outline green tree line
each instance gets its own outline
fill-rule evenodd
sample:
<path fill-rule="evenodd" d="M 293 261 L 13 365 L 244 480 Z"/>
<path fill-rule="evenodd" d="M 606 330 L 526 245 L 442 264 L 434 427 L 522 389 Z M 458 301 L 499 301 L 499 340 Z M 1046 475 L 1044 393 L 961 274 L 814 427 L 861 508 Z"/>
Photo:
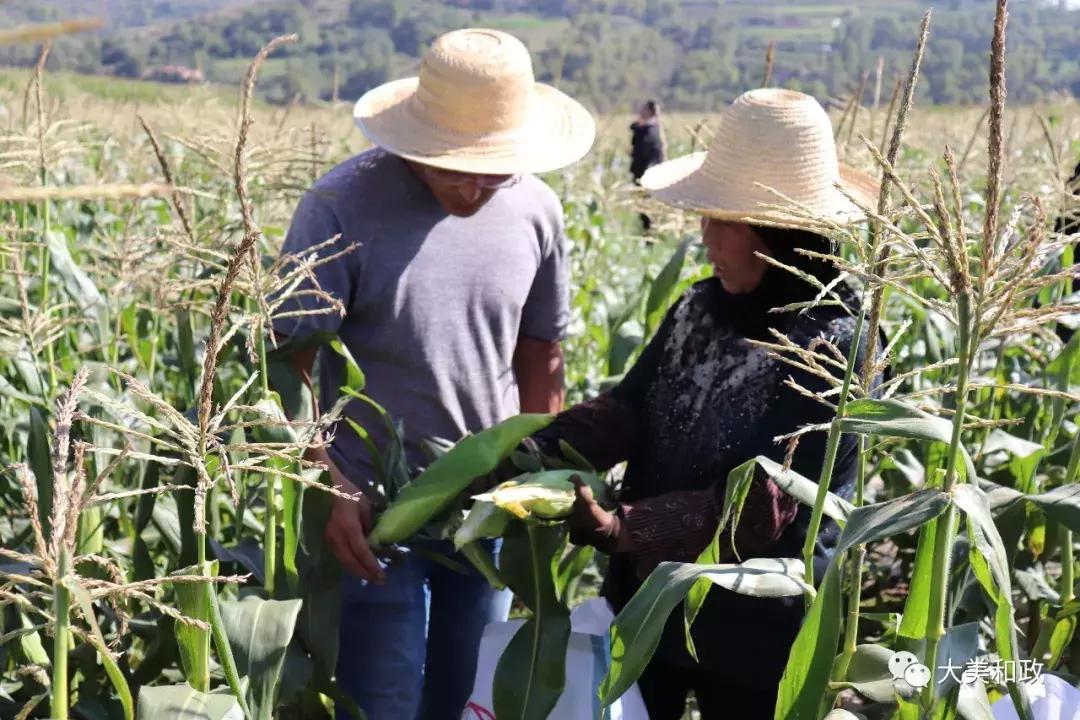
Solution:
<path fill-rule="evenodd" d="M 188 3 L 173 0 L 115 0 L 108 4 L 114 25 L 98 34 L 61 39 L 49 59 L 49 68 L 136 78 L 164 65 L 197 68 L 211 81 L 235 82 L 246 62 L 270 36 L 295 31 L 301 40 L 268 63 L 261 91 L 269 101 L 353 99 L 379 83 L 414 72 L 425 45 L 442 31 L 468 25 L 501 27 L 523 38 L 533 52 L 537 76 L 591 103 L 597 110 L 625 109 L 646 96 L 658 98 L 671 109 L 714 110 L 739 93 L 762 82 L 767 44 L 775 43 L 773 83 L 809 92 L 821 98 L 849 96 L 868 75 L 866 102 L 873 100 L 880 57 L 885 95 L 910 60 L 919 17 L 931 3 L 911 0 L 888 0 L 862 5 L 851 0 L 804 0 L 782 4 L 712 0 L 458 0 L 302 0 L 248 4 L 227 0 L 197 0 L 201 15 L 184 15 Z M 1069 9 L 1064 2 L 1016 2 L 1009 25 L 1010 95 L 1015 102 L 1035 102 L 1054 92 L 1080 93 L 1080 10 Z M 947 0 L 935 3 L 933 31 L 924 70 L 928 81 L 920 86 L 925 100 L 943 104 L 975 103 L 986 97 L 985 56 L 993 5 L 985 0 Z M 0 63 L 17 66 L 33 63 L 35 47 L 0 47 Z M 65 14 L 58 6 L 43 10 L 38 3 L 33 19 L 45 20 Z"/>

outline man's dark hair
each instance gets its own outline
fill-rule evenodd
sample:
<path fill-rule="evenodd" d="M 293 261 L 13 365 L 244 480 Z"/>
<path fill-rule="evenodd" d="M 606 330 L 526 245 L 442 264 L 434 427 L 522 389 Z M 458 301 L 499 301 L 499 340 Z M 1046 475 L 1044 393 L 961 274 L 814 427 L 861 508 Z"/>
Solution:
<path fill-rule="evenodd" d="M 647 110 L 654 114 L 658 114 L 659 105 L 657 101 L 653 99 L 647 99 L 644 104 Z"/>

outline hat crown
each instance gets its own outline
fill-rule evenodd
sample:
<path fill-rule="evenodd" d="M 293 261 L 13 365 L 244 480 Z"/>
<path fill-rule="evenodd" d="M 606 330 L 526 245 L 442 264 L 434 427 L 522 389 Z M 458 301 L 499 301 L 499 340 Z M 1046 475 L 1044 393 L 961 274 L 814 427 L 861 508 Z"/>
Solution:
<path fill-rule="evenodd" d="M 834 184 L 840 180 L 840 172 L 831 122 L 823 107 L 811 96 L 796 91 L 774 88 L 764 88 L 743 93 L 722 114 L 717 133 L 701 169 L 722 188 L 735 190 L 754 203 L 777 204 L 784 203 L 773 190 L 793 200 L 813 206 L 834 193 Z"/>
<path fill-rule="evenodd" d="M 531 58 L 526 47 L 514 36 L 496 30 L 484 29 L 463 29 L 444 34 L 434 41 L 422 60 L 417 91 L 414 97 L 417 114 L 435 125 L 464 136 L 484 136 L 513 131 L 522 127 L 527 121 L 535 82 Z"/>

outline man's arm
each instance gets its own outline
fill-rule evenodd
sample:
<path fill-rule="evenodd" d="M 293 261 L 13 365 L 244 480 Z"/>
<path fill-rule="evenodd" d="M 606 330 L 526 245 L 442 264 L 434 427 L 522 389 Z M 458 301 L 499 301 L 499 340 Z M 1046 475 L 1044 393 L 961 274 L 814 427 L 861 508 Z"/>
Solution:
<path fill-rule="evenodd" d="M 562 410 L 565 398 L 564 381 L 564 359 L 560 342 L 540 340 L 521 336 L 518 340 L 513 360 L 514 370 L 518 382 L 521 411 L 528 413 L 557 413 Z"/>
<path fill-rule="evenodd" d="M 325 530 L 325 536 L 334 554 L 348 571 L 364 579 L 381 584 L 384 579 L 384 573 L 368 543 L 366 537 L 372 526 L 371 502 L 341 471 L 331 459 L 325 447 L 307 448 L 305 459 L 326 464 L 335 488 L 345 493 L 357 495 L 356 501 L 333 495 L 331 514 Z M 312 389 L 311 376 L 317 349 L 312 348 L 294 351 L 289 358 L 290 364 L 308 388 Z M 313 417 L 318 417 L 318 405 L 312 390 Z"/>

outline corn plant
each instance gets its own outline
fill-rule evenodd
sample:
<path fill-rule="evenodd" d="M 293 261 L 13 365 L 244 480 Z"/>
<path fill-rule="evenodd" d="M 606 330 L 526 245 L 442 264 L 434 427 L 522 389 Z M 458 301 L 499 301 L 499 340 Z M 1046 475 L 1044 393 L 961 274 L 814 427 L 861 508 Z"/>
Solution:
<path fill-rule="evenodd" d="M 298 292 L 318 296 L 326 312 L 343 313 L 341 302 L 312 283 L 322 247 L 303 257 L 279 257 L 280 241 L 297 197 L 331 164 L 362 148 L 346 114 L 318 107 L 268 108 L 250 100 L 259 62 L 286 39 L 269 44 L 242 81 L 239 101 L 215 88 L 156 89 L 116 87 L 103 99 L 45 72 L 46 44 L 33 71 L 0 73 L 0 78 L 0 272 L 0 714 L 24 717 L 260 717 L 330 717 L 333 705 L 358 713 L 334 682 L 340 570 L 320 538 L 332 490 L 306 452 L 328 441 L 340 407 L 312 415 L 309 389 L 290 373 L 272 328 Z M 935 50 L 924 23 L 911 73 L 897 81 L 886 112 L 861 107 L 856 86 L 836 127 L 845 159 L 879 173 L 884 189 L 864 231 L 817 225 L 843 248 L 832 260 L 861 293 L 866 338 L 888 337 L 860 368 L 825 344 L 802 350 L 779 335 L 766 344 L 781 360 L 832 378 L 823 400 L 837 411 L 829 427 L 800 429 L 787 444 L 810 432 L 858 434 L 863 452 L 854 498 L 828 493 L 829 469 L 810 479 L 766 458 L 750 458 L 728 478 L 721 531 L 733 532 L 747 485 L 764 476 L 845 530 L 824 578 L 800 557 L 719 563 L 716 540 L 696 564 L 662 564 L 614 623 L 611 672 L 598 690 L 610 702 L 629 687 L 651 656 L 668 613 L 684 601 L 690 623 L 708 591 L 803 596 L 809 609 L 780 690 L 777 718 L 820 718 L 839 706 L 868 717 L 967 716 L 1006 695 L 1025 713 L 1025 683 L 934 683 L 922 692 L 893 679 L 887 664 L 893 650 L 907 650 L 930 667 L 991 659 L 1037 660 L 1049 671 L 1080 673 L 1073 536 L 1080 519 L 1075 490 L 1080 460 L 1076 415 L 1080 341 L 1067 332 L 1075 316 L 1073 234 L 1052 227 L 1068 201 L 1062 172 L 1079 124 L 1066 108 L 1004 108 L 1004 1 L 995 26 L 990 109 L 942 113 L 914 107 L 920 57 Z M 617 488 L 619 469 L 606 478 L 512 449 L 549 419 L 525 416 L 466 439 L 411 478 L 390 448 L 379 479 L 387 500 L 374 539 L 388 555 L 421 532 L 452 539 L 493 584 L 512 587 L 529 617 L 497 666 L 495 696 L 500 717 L 545 717 L 562 692 L 570 609 L 603 567 L 589 552 L 568 545 L 562 520 L 570 499 L 569 474 Z M 694 245 L 696 218 L 664 211 L 628 186 L 621 118 L 605 118 L 597 150 L 574 168 L 546 178 L 564 200 L 572 282 L 572 334 L 566 345 L 570 399 L 590 397 L 625 372 L 675 296 L 707 273 Z M 710 118 L 671 116 L 672 155 L 701 146 Z M 60 24 L 0 41 L 38 41 L 82 26 Z M 363 372 L 352 364 L 342 400 L 364 395 Z M 475 541 L 503 537 L 497 564 Z M 643 207 L 655 220 L 652 234 L 642 235 L 635 216 Z M 473 480 L 499 469 L 502 481 L 478 487 Z M 887 360 L 891 375 L 873 384 Z"/>

